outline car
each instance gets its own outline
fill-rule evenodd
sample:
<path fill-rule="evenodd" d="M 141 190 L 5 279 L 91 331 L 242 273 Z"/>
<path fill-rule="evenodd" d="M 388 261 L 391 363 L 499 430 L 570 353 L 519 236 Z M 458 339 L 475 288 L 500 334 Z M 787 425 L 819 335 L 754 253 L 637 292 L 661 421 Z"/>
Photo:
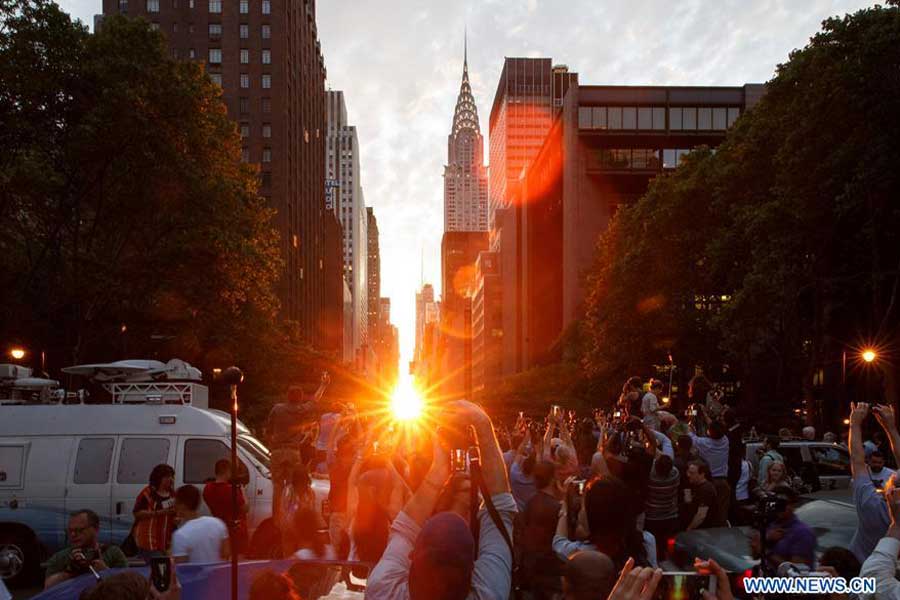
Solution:
<path fill-rule="evenodd" d="M 841 489 L 849 488 L 851 479 L 849 450 L 843 444 L 804 440 L 781 441 L 777 452 L 783 456 L 791 475 L 799 477 L 809 486 L 811 491 Z M 746 458 L 751 464 L 754 475 L 757 471 L 763 445 L 760 440 L 746 443 Z"/>
<path fill-rule="evenodd" d="M 670 560 L 681 569 L 691 568 L 695 558 L 714 559 L 728 571 L 742 575 L 749 575 L 760 560 L 752 558 L 750 538 L 754 530 L 751 526 L 700 529 L 679 533 L 670 545 L 674 547 Z M 816 557 L 821 556 L 825 549 L 832 547 L 848 548 L 857 527 L 858 519 L 850 490 L 834 490 L 808 494 L 801 497 L 801 504 L 796 511 L 797 518 L 812 528 L 817 538 Z"/>

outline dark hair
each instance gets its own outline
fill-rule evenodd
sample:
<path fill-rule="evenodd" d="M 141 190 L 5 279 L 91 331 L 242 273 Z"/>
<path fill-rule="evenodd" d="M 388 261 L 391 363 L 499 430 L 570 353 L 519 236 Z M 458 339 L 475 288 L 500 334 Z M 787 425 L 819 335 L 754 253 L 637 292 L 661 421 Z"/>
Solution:
<path fill-rule="evenodd" d="M 556 475 L 556 464 L 551 461 L 541 461 L 535 465 L 533 473 L 536 488 L 541 489 L 545 488 L 552 483 Z"/>
<path fill-rule="evenodd" d="M 149 477 L 149 483 L 150 487 L 157 489 L 160 485 L 163 479 L 168 476 L 175 477 L 175 472 L 173 468 L 167 464 L 157 464 L 152 470 Z"/>
<path fill-rule="evenodd" d="M 133 571 L 124 571 L 103 579 L 93 587 L 84 590 L 79 596 L 79 600 L 146 600 L 149 596 L 150 584 L 148 579 Z"/>
<path fill-rule="evenodd" d="M 780 438 L 775 435 L 768 435 L 764 438 L 766 442 L 771 449 L 776 450 L 780 447 Z"/>
<path fill-rule="evenodd" d="M 642 536 L 636 525 L 636 511 L 626 508 L 635 505 L 635 496 L 633 491 L 619 479 L 607 477 L 592 480 L 586 487 L 583 501 L 585 508 L 592 541 L 599 551 L 610 557 L 619 569 L 629 557 L 634 557 L 636 566 L 644 566 L 648 564 Z"/>
<path fill-rule="evenodd" d="M 214 469 L 215 475 L 218 476 L 223 475 L 231 470 L 231 461 L 228 459 L 220 459 L 216 461 Z"/>
<path fill-rule="evenodd" d="M 676 444 L 678 448 L 685 451 L 689 451 L 693 446 L 693 439 L 689 436 L 691 435 L 683 434 L 678 436 Z"/>
<path fill-rule="evenodd" d="M 720 439 L 725 435 L 725 431 L 724 426 L 720 421 L 714 420 L 709 423 L 708 428 L 708 436 L 712 439 L 716 440 Z"/>
<path fill-rule="evenodd" d="M 632 387 L 640 390 L 643 385 L 643 381 L 641 377 L 637 376 L 632 376 L 627 380 L 627 384 Z"/>
<path fill-rule="evenodd" d="M 789 504 L 793 504 L 797 502 L 799 498 L 799 494 L 790 486 L 781 484 L 776 486 L 772 491 L 776 496 L 782 496 L 786 498 Z"/>
<path fill-rule="evenodd" d="M 723 411 L 721 415 L 722 422 L 729 428 L 737 422 L 737 415 L 735 410 L 730 407 L 726 407 Z"/>
<path fill-rule="evenodd" d="M 199 509 L 201 501 L 201 493 L 194 485 L 183 485 L 176 490 L 175 495 L 175 502 L 182 505 L 190 511 L 196 511 Z"/>
<path fill-rule="evenodd" d="M 84 515 L 86 518 L 90 527 L 97 529 L 99 529 L 100 525 L 100 519 L 97 513 L 90 509 L 80 509 L 70 514 L 70 519 L 82 515 Z"/>
<path fill-rule="evenodd" d="M 861 569 L 860 561 L 856 557 L 849 549 L 835 546 L 827 548 L 820 557 L 819 561 L 819 565 L 833 567 L 839 576 L 848 580 L 858 576 Z"/>
<path fill-rule="evenodd" d="M 690 397 L 693 399 L 699 399 L 701 402 L 705 400 L 707 393 L 711 391 L 712 385 L 708 379 L 703 374 L 697 375 L 692 378 L 689 383 L 689 389 L 691 393 Z"/>
<path fill-rule="evenodd" d="M 661 380 L 657 379 L 651 379 L 650 384 L 650 390 L 659 389 L 661 390 L 663 387 L 663 383 Z"/>
<path fill-rule="evenodd" d="M 706 462 L 702 460 L 697 459 L 689 461 L 688 466 L 689 467 L 692 465 L 696 466 L 699 472 L 704 475 L 707 479 L 711 479 L 711 472 L 709 466 Z"/>
<path fill-rule="evenodd" d="M 673 462 L 672 458 L 665 454 L 658 457 L 655 462 L 654 467 L 655 473 L 660 477 L 667 477 L 670 473 L 673 466 Z"/>
<path fill-rule="evenodd" d="M 299 600 L 291 579 L 284 575 L 279 574 L 269 569 L 259 573 L 254 579 L 251 585 L 249 593 L 249 600 Z"/>
<path fill-rule="evenodd" d="M 875 450 L 869 454 L 870 458 L 880 458 L 884 459 L 885 457 L 884 453 L 879 450 Z"/>

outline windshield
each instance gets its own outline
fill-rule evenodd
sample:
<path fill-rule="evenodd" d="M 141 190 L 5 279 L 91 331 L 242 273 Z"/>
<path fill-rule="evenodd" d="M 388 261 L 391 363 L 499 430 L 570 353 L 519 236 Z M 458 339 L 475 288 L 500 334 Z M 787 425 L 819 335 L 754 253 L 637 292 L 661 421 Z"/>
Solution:
<path fill-rule="evenodd" d="M 255 459 L 257 463 L 264 467 L 266 471 L 271 471 L 271 454 L 264 444 L 252 436 L 246 435 L 240 435 L 238 438 L 238 445 Z"/>

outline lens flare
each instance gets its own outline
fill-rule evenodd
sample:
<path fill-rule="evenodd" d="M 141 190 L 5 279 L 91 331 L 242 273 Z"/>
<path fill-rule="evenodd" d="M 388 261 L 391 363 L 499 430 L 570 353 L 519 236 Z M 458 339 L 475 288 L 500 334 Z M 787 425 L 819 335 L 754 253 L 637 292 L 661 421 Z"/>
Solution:
<path fill-rule="evenodd" d="M 390 409 L 395 419 L 403 421 L 409 421 L 417 419 L 421 416 L 424 406 L 424 402 L 420 393 L 416 388 L 412 379 L 408 377 L 402 377 L 391 396 L 390 405 Z"/>
<path fill-rule="evenodd" d="M 877 356 L 875 351 L 871 349 L 867 349 L 862 352 L 862 357 L 865 362 L 870 363 L 875 360 Z"/>

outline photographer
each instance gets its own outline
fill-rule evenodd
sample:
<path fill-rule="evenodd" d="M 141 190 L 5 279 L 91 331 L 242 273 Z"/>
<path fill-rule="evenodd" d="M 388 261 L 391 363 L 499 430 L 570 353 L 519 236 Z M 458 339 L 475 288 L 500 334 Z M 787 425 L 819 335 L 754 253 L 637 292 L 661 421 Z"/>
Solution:
<path fill-rule="evenodd" d="M 810 527 L 798 519 L 794 513 L 799 497 L 793 489 L 785 486 L 776 489 L 771 499 L 763 500 L 766 504 L 764 518 L 770 518 L 771 522 L 766 529 L 767 550 L 764 558 L 766 567 L 774 573 L 783 562 L 789 562 L 797 564 L 804 564 L 812 568 L 815 561 L 816 536 Z M 761 543 L 758 534 L 750 541 L 755 555 L 761 555 Z"/>
<path fill-rule="evenodd" d="M 466 520 L 456 513 L 449 512 L 433 513 L 451 475 L 449 453 L 434 436 L 433 459 L 428 475 L 392 524 L 388 546 L 383 556 L 370 573 L 367 583 L 367 596 L 381 600 L 423 600 L 500 599 L 508 597 L 511 587 L 512 553 L 507 541 L 512 535 L 512 523 L 516 508 L 509 486 L 506 470 L 490 419 L 478 406 L 459 400 L 451 404 L 451 420 L 458 428 L 473 426 L 481 456 L 481 476 L 505 531 L 501 533 L 488 511 L 483 508 L 478 515 L 480 528 L 476 560 L 474 538 Z"/>
<path fill-rule="evenodd" d="M 849 442 L 852 481 L 851 488 L 858 519 L 857 529 L 851 541 L 850 549 L 861 563 L 867 559 L 888 527 L 890 520 L 884 499 L 878 494 L 869 474 L 863 444 L 862 425 L 869 413 L 869 405 L 865 403 L 851 403 Z M 876 416 L 883 427 L 889 432 L 892 448 L 898 450 L 897 433 L 893 410 L 888 407 L 877 407 Z"/>
<path fill-rule="evenodd" d="M 127 568 L 127 559 L 124 554 L 116 545 L 100 545 L 98 539 L 100 522 L 97 514 L 90 510 L 81 510 L 70 515 L 67 532 L 70 545 L 53 555 L 47 563 L 44 590 L 65 581 L 87 573 L 92 569 L 97 572 L 110 568 Z"/>

